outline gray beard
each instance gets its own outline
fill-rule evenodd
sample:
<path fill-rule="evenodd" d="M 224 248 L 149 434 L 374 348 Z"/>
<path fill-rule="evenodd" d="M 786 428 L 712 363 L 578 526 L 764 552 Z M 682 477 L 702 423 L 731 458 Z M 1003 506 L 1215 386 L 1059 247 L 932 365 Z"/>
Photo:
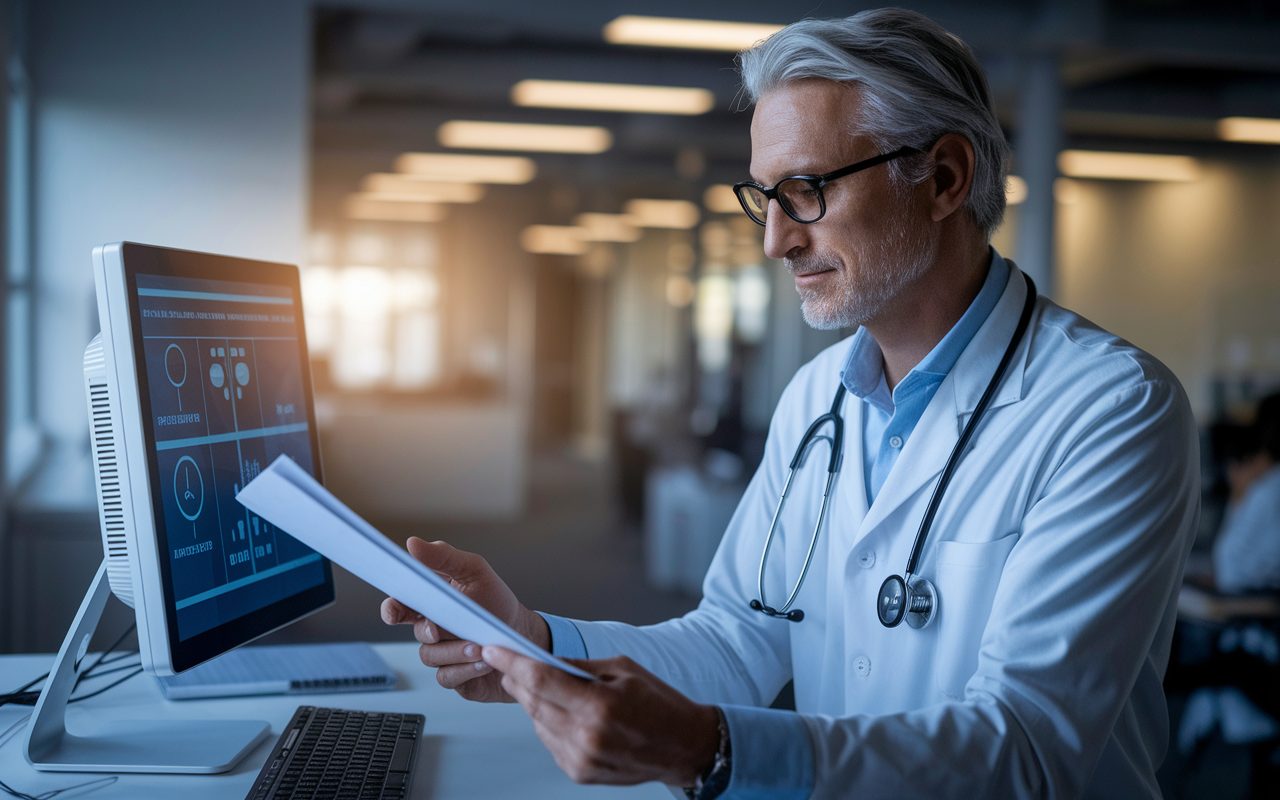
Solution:
<path fill-rule="evenodd" d="M 837 257 L 828 255 L 816 255 L 784 259 L 784 264 L 793 274 L 835 269 L 839 280 L 838 285 L 827 292 L 797 289 L 801 297 L 803 319 L 810 327 L 821 330 L 848 329 L 856 328 L 879 316 L 893 299 L 928 270 L 936 254 L 936 240 L 901 225 L 896 225 L 885 235 L 872 237 L 855 253 L 857 274 L 852 273 L 850 266 Z"/>

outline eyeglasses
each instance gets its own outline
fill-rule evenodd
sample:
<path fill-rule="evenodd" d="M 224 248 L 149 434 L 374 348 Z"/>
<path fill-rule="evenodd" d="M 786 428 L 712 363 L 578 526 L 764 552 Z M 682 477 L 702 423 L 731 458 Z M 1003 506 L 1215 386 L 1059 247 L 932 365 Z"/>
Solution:
<path fill-rule="evenodd" d="M 746 181 L 735 184 L 733 189 L 748 216 L 759 225 L 766 225 L 770 200 L 777 200 L 783 211 L 796 222 L 810 224 L 819 221 L 826 213 L 823 186 L 835 180 L 906 155 L 922 152 L 912 147 L 903 147 L 895 151 L 870 158 L 822 175 L 800 175 L 784 178 L 772 188 L 766 188 L 752 181 Z"/>

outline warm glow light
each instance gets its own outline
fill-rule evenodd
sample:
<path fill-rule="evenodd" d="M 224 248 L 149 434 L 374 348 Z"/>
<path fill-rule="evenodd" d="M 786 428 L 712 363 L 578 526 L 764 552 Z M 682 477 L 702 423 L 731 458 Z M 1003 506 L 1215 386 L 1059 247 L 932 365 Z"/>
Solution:
<path fill-rule="evenodd" d="M 346 215 L 352 219 L 382 221 L 420 222 L 424 223 L 441 221 L 447 214 L 447 206 L 435 203 L 412 200 L 388 200 L 381 196 L 364 193 L 353 193 L 346 198 Z"/>
<path fill-rule="evenodd" d="M 524 184 L 532 180 L 536 174 L 536 165 L 530 158 L 516 156 L 488 156 L 438 153 L 406 153 L 398 157 L 395 164 L 397 172 L 418 176 L 424 179 L 445 182 L 467 182 L 501 184 Z"/>
<path fill-rule="evenodd" d="M 603 31 L 604 39 L 610 43 L 709 50 L 738 51 L 751 47 L 781 29 L 782 25 L 624 15 L 606 25 Z"/>
<path fill-rule="evenodd" d="M 1059 170 L 1065 175 L 1076 178 L 1089 178 L 1154 181 L 1189 181 L 1197 179 L 1201 173 L 1196 159 L 1186 156 L 1075 150 L 1064 150 L 1058 155 Z"/>
<path fill-rule="evenodd" d="M 1018 176 L 1014 175 L 1009 175 L 1006 182 L 1006 201 L 1008 205 L 1016 205 L 1024 202 L 1027 196 L 1028 188 L 1025 180 Z"/>
<path fill-rule="evenodd" d="M 1060 178 L 1055 179 L 1053 186 L 1053 192 L 1056 203 L 1067 205 L 1077 204 L 1081 200 L 1082 191 L 1079 183 L 1069 178 Z"/>
<path fill-rule="evenodd" d="M 542 80 L 523 80 L 512 86 L 511 99 L 516 105 L 525 106 L 631 112 L 694 115 L 705 113 L 714 107 L 715 96 L 707 89 L 677 87 Z"/>
<path fill-rule="evenodd" d="M 640 238 L 641 232 L 635 220 L 631 216 L 623 214 L 583 213 L 575 216 L 574 225 L 584 230 L 583 238 L 587 241 L 604 242 L 634 242 Z"/>
<path fill-rule="evenodd" d="M 694 228 L 700 218 L 699 206 L 687 201 L 673 200 L 636 199 L 628 202 L 625 207 L 626 213 L 635 219 L 635 224 L 642 227 L 684 229 Z"/>
<path fill-rule="evenodd" d="M 1276 144 L 1280 144 L 1280 119 L 1237 117 L 1228 117 L 1220 120 L 1217 124 L 1217 131 L 1220 139 L 1230 141 Z"/>
<path fill-rule="evenodd" d="M 538 254 L 579 255 L 586 253 L 589 246 L 585 236 L 587 231 L 577 226 L 532 225 L 526 227 L 521 233 L 520 242 L 523 249 L 527 252 Z"/>
<path fill-rule="evenodd" d="M 367 176 L 362 183 L 362 188 L 367 195 L 375 195 L 382 199 L 416 200 L 421 202 L 472 203 L 481 200 L 485 193 L 485 187 L 474 183 L 440 182 L 425 180 L 409 175 L 385 173 L 375 173 Z"/>
<path fill-rule="evenodd" d="M 705 191 L 703 197 L 703 204 L 710 212 L 725 214 L 743 213 L 743 209 L 732 187 L 726 183 L 709 186 Z"/>
<path fill-rule="evenodd" d="M 595 154 L 604 152 L 612 146 L 613 138 L 609 130 L 602 127 L 565 125 L 525 124 L 455 120 L 444 123 L 437 131 L 439 142 L 446 147 L 478 149 Z"/>

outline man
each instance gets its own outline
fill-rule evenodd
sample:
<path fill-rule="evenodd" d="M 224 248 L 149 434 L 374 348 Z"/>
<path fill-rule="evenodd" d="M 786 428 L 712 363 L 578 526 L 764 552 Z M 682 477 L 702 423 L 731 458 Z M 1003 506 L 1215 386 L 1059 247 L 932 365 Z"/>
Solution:
<path fill-rule="evenodd" d="M 383 604 L 387 622 L 414 622 L 424 664 L 439 667 L 436 680 L 472 700 L 521 702 L 559 765 L 576 781 L 610 783 L 665 782 L 698 797 L 1159 797 L 1155 776 L 1169 734 L 1161 680 L 1168 656 L 1179 581 L 1198 515 L 1197 439 L 1186 398 L 1171 373 L 1149 356 L 1041 297 L 955 470 L 913 573 L 931 580 L 939 593 L 932 625 L 885 627 L 876 617 L 881 584 L 905 565 L 938 477 L 1017 330 L 1029 284 L 987 244 L 1003 213 L 1007 152 L 981 68 L 964 44 L 919 14 L 893 9 L 793 25 L 741 56 L 745 87 L 753 102 L 751 184 L 739 187 L 747 212 L 765 225 L 765 252 L 791 269 L 809 325 L 861 329 L 799 370 L 775 411 L 763 462 L 750 484 L 706 577 L 702 604 L 683 618 L 644 628 L 543 617 L 524 608 L 482 558 L 412 539 L 409 552 L 534 641 L 601 678 L 588 682 L 498 648 L 463 643 L 393 600 Z M 781 604 L 800 578 L 813 540 L 812 564 L 795 599 L 801 621 L 758 613 L 761 556 L 794 451 L 812 421 L 831 410 L 833 397 L 843 420 L 843 451 L 825 517 L 813 541 L 828 475 L 825 443 L 808 448 L 792 480 L 760 584 L 770 603 Z M 787 680 L 794 680 L 797 713 L 766 709 Z M 828 178 L 784 183 L 796 175 Z"/>

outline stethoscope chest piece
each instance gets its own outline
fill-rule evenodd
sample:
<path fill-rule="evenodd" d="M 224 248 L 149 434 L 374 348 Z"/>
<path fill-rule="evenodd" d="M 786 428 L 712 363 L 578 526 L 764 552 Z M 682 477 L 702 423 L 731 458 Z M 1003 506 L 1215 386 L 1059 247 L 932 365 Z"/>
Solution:
<path fill-rule="evenodd" d="M 921 576 L 911 576 L 910 583 L 897 575 L 891 575 L 882 583 L 877 602 L 877 612 L 880 622 L 886 627 L 895 627 L 905 620 L 910 627 L 917 629 L 925 628 L 932 623 L 936 615 L 938 606 L 938 594 L 931 582 Z"/>

